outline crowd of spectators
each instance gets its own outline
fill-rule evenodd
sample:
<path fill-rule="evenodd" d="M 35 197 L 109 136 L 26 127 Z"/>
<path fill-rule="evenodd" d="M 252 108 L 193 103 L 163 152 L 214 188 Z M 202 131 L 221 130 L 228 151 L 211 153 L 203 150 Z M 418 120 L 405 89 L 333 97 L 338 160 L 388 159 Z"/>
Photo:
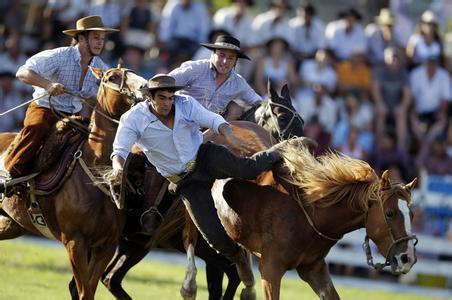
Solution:
<path fill-rule="evenodd" d="M 351 156 L 368 161 L 379 172 L 389 168 L 394 180 L 407 182 L 423 170 L 431 174 L 452 175 L 452 117 L 450 105 L 452 97 L 451 58 L 445 51 L 445 37 L 448 19 L 450 29 L 452 6 L 449 1 L 434 1 L 434 6 L 416 18 L 409 19 L 397 5 L 405 1 L 387 1 L 389 8 L 383 7 L 367 22 L 356 8 L 350 7 L 337 12 L 337 19 L 327 22 L 318 17 L 318 7 L 305 1 L 271 0 L 263 11 L 258 10 L 253 0 L 234 0 L 227 6 L 214 10 L 203 1 L 187 0 L 154 1 L 148 0 L 121 1 L 109 0 L 55 0 L 29 1 L 12 0 L 1 1 L 0 20 L 0 113 L 31 98 L 30 88 L 15 79 L 15 71 L 28 57 L 41 50 L 69 45 L 71 41 L 60 31 L 73 27 L 78 18 L 88 15 L 101 15 L 107 27 L 120 28 L 121 32 L 109 35 L 104 58 L 111 66 L 122 56 L 127 66 L 146 78 L 160 72 L 169 72 L 186 60 L 208 58 L 211 53 L 199 44 L 214 40 L 218 34 L 227 32 L 240 39 L 243 47 L 252 60 L 237 63 L 236 70 L 265 98 L 266 82 L 268 78 L 279 88 L 287 82 L 291 91 L 293 104 L 305 121 L 305 133 L 319 142 L 318 155 L 330 149 L 337 149 Z M 20 130 L 25 107 L 0 118 L 0 131 Z"/>

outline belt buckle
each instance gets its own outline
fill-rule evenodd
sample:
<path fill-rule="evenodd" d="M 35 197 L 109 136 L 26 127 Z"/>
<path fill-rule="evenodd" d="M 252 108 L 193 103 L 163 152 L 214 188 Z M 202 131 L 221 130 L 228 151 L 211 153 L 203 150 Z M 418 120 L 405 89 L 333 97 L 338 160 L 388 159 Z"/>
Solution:
<path fill-rule="evenodd" d="M 186 171 L 188 172 L 192 171 L 195 167 L 196 163 L 196 160 L 192 160 L 188 162 L 187 161 L 186 167 Z"/>

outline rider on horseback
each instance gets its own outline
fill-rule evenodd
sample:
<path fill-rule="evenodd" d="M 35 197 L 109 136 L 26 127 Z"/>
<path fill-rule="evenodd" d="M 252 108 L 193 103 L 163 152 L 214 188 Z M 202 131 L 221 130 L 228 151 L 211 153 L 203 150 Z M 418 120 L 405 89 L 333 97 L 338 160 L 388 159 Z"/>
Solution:
<path fill-rule="evenodd" d="M 115 181 L 121 182 L 123 165 L 132 147 L 136 143 L 141 149 L 160 174 L 176 185 L 176 191 L 184 196 L 184 203 L 193 220 L 207 241 L 218 251 L 237 264 L 239 273 L 246 286 L 252 285 L 254 281 L 246 256 L 239 246 L 228 237 L 218 217 L 210 190 L 215 179 L 221 178 L 236 177 L 246 179 L 253 179 L 263 171 L 271 169 L 275 163 L 281 160 L 276 148 L 260 152 L 249 158 L 236 156 L 225 147 L 211 143 L 203 144 L 203 135 L 199 128 L 206 127 L 223 136 L 231 148 L 245 149 L 250 148 L 247 142 L 235 136 L 230 127 L 223 117 L 206 109 L 190 96 L 174 93 L 184 87 L 177 85 L 173 77 L 166 75 L 156 75 L 148 81 L 148 101 L 139 103 L 122 116 L 120 122 L 113 146 L 112 158 Z"/>
<path fill-rule="evenodd" d="M 85 113 L 79 98 L 64 93 L 66 88 L 78 92 L 84 97 L 95 97 L 98 89 L 97 80 L 88 70 L 89 66 L 106 69 L 106 65 L 99 56 L 103 48 L 106 34 L 119 30 L 105 27 L 100 16 L 88 16 L 77 20 L 76 28 L 63 31 L 66 35 L 73 37 L 74 41 L 72 46 L 43 51 L 32 56 L 17 72 L 16 76 L 25 83 L 34 86 L 33 98 L 38 99 L 29 105 L 24 121 L 24 126 L 13 144 L 10 148 L 4 161 L 6 169 L 9 173 L 10 177 L 15 178 L 27 175 L 32 170 L 34 161 L 48 133 L 61 116 L 75 114 Z M 6 184 L 0 186 L 0 193 L 4 191 Z"/>
<path fill-rule="evenodd" d="M 257 105 L 263 100 L 250 86 L 243 77 L 235 72 L 234 69 L 239 58 L 250 59 L 240 48 L 240 41 L 229 35 L 219 35 L 214 44 L 206 43 L 200 44 L 212 51 L 211 59 L 184 62 L 180 67 L 173 70 L 168 74 L 176 79 L 176 84 L 184 86 L 182 93 L 192 96 L 207 109 L 216 113 L 220 113 L 229 121 L 238 119 L 244 110 L 236 103 L 232 100 L 240 100 L 249 105 Z"/>

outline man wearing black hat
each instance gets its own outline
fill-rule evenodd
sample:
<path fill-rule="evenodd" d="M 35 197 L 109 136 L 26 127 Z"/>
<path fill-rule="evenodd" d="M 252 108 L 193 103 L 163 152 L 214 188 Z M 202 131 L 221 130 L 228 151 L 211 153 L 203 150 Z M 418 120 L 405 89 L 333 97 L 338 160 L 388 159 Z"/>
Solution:
<path fill-rule="evenodd" d="M 240 47 L 240 41 L 229 35 L 220 35 L 213 44 L 209 43 L 200 44 L 212 51 L 210 60 L 187 61 L 178 68 L 168 74 L 176 79 L 177 84 L 185 86 L 181 93 L 189 95 L 194 98 L 209 110 L 223 115 L 226 120 L 231 120 L 238 119 L 244 110 L 232 100 L 240 100 L 249 105 L 255 105 L 261 102 L 262 98 L 251 88 L 244 78 L 235 72 L 234 68 L 239 58 L 246 59 L 250 59 L 243 51 Z"/>
<path fill-rule="evenodd" d="M 233 177 L 248 179 L 253 179 L 265 170 L 269 170 L 280 158 L 278 151 L 279 144 L 268 150 L 257 153 L 250 158 L 240 157 L 231 153 L 226 147 L 212 143 L 203 143 L 203 136 L 200 127 L 206 127 L 223 136 L 230 148 L 238 149 L 249 148 L 247 142 L 235 136 L 230 127 L 223 117 L 206 109 L 190 96 L 173 93 L 183 88 L 171 76 L 159 74 L 149 80 L 147 90 L 149 100 L 137 104 L 121 117 L 112 152 L 113 176 L 117 182 L 121 182 L 123 164 L 133 145 L 137 144 L 160 174 L 177 186 L 176 191 L 185 197 L 183 201 L 195 224 L 212 247 L 237 264 L 237 268 L 241 279 L 248 288 L 254 284 L 253 276 L 245 254 L 236 243 L 231 240 L 226 233 L 218 217 L 211 193 L 211 189 L 215 179 Z"/>
<path fill-rule="evenodd" d="M 98 89 L 97 80 L 88 70 L 89 66 L 106 69 L 106 65 L 98 55 L 102 52 L 106 34 L 119 30 L 105 27 L 100 16 L 89 16 L 79 19 L 76 23 L 76 28 L 63 31 L 63 33 L 72 37 L 76 41 L 74 46 L 57 48 L 52 50 L 46 50 L 36 54 L 27 60 L 25 64 L 19 68 L 16 75 L 19 80 L 34 87 L 33 97 L 37 100 L 30 104 L 27 110 L 23 128 L 19 133 L 18 138 L 4 160 L 6 169 L 12 178 L 27 175 L 31 170 L 36 156 L 48 133 L 58 120 L 58 118 L 51 108 L 64 115 L 77 114 L 82 111 L 82 104 L 79 98 L 64 93 L 65 89 L 77 91 L 85 97 L 95 97 Z M 52 108 L 49 103 L 51 98 Z"/>

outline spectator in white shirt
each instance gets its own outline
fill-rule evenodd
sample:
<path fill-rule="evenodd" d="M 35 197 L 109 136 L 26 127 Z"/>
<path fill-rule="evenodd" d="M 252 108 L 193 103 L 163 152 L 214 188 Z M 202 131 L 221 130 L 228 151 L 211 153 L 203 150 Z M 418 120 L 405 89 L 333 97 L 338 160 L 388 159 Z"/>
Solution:
<path fill-rule="evenodd" d="M 310 4 L 301 4 L 297 11 L 298 15 L 290 20 L 289 24 L 291 40 L 290 39 L 291 46 L 296 55 L 297 59 L 302 60 L 305 58 L 313 58 L 317 49 L 325 47 L 325 39 L 324 35 L 325 27 L 324 23 L 316 17 L 316 9 Z"/>
<path fill-rule="evenodd" d="M 382 8 L 378 16 L 375 17 L 375 23 L 372 23 L 366 26 L 365 30 L 365 34 L 367 39 L 368 49 L 368 57 L 371 63 L 375 65 L 382 64 L 384 63 L 384 50 L 389 47 L 395 48 L 399 50 L 404 49 L 403 41 L 399 34 L 393 30 L 395 21 L 395 19 L 391 11 L 387 8 Z"/>
<path fill-rule="evenodd" d="M 447 109 L 451 99 L 451 93 L 450 78 L 448 72 L 439 66 L 439 56 L 430 56 L 426 62 L 413 70 L 410 76 L 410 86 L 414 100 L 415 108 L 411 116 L 411 124 L 413 128 L 419 128 L 419 124 L 423 123 L 427 126 L 422 126 L 420 127 L 428 129 L 438 122 L 440 122 L 447 117 Z M 425 130 L 421 132 L 422 131 L 413 130 L 420 141 L 427 132 Z"/>
<path fill-rule="evenodd" d="M 283 37 L 287 40 L 290 40 L 290 36 L 288 28 L 289 26 L 289 18 L 288 16 L 289 4 L 287 0 L 271 0 L 271 6 L 269 10 L 258 15 L 254 19 L 252 23 L 252 45 L 255 47 L 260 47 L 264 46 L 267 41 L 276 36 Z"/>
<path fill-rule="evenodd" d="M 360 23 L 362 19 L 361 14 L 353 8 L 350 8 L 339 13 L 339 20 L 328 23 L 325 30 L 325 34 L 327 42 L 327 47 L 333 50 L 336 56 L 340 60 L 345 60 L 350 58 L 352 53 L 352 49 L 357 48 L 366 49 L 367 44 L 363 27 Z"/>

